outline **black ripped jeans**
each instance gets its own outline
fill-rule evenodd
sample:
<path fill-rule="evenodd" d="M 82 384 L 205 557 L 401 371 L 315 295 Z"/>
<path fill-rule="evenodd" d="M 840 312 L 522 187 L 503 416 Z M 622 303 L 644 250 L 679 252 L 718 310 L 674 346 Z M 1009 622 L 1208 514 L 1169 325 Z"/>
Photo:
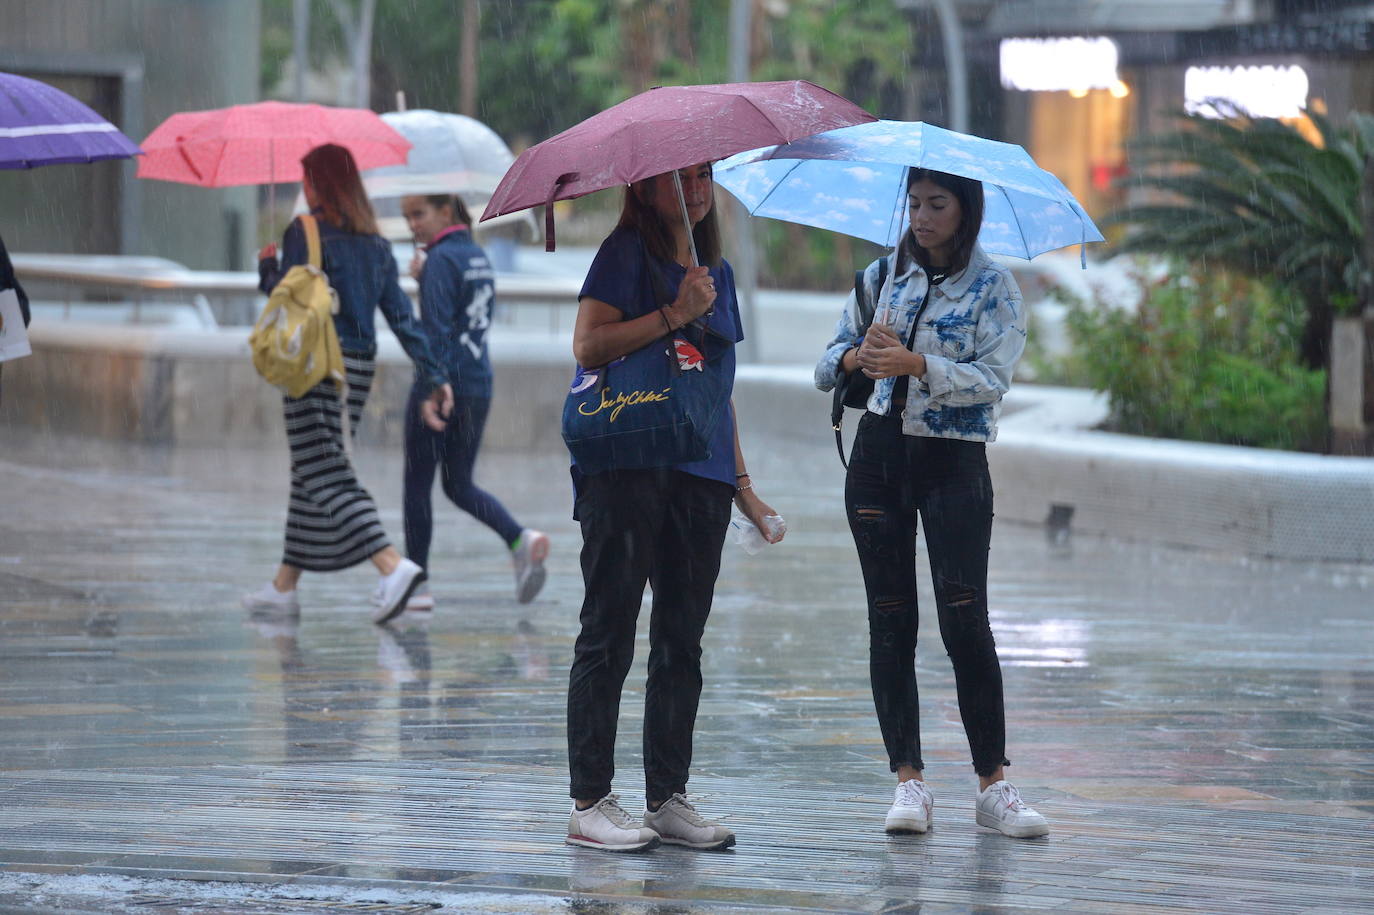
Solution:
<path fill-rule="evenodd" d="M 915 541 L 919 514 L 929 556 L 941 636 L 953 665 L 960 712 L 977 774 L 987 776 L 1006 763 L 1002 676 L 987 612 L 987 569 L 993 513 L 993 495 L 983 442 L 903 435 L 901 418 L 865 413 L 860 421 L 850 460 L 845 490 L 846 508 L 866 586 L 870 637 L 870 676 L 876 711 L 892 771 L 905 764 L 923 770 L 915 666 L 918 615 L 915 563 Z"/>

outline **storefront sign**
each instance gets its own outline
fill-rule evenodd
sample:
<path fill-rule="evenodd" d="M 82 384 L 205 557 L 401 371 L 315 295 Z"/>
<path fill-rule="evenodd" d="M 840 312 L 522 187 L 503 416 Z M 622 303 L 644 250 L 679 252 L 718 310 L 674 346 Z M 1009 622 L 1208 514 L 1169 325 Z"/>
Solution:
<path fill-rule="evenodd" d="M 1109 88 L 1118 84 L 1117 66 L 1118 52 L 1116 43 L 1105 37 L 1081 38 L 1023 38 L 1005 39 L 1000 42 L 1001 83 L 1005 88 L 1026 91 L 1055 91 Z"/>
<path fill-rule="evenodd" d="M 1289 53 L 1337 54 L 1359 54 L 1374 51 L 1374 21 L 1333 22 L 1310 23 L 1280 22 L 1212 30 L 1199 36 L 1201 53 L 1208 57 L 1227 55 Z"/>
<path fill-rule="evenodd" d="M 1185 72 L 1184 107 L 1188 113 L 1216 119 L 1228 117 L 1235 113 L 1247 114 L 1253 117 L 1297 117 L 1306 106 L 1309 82 L 1306 72 L 1299 66 L 1193 66 Z"/>

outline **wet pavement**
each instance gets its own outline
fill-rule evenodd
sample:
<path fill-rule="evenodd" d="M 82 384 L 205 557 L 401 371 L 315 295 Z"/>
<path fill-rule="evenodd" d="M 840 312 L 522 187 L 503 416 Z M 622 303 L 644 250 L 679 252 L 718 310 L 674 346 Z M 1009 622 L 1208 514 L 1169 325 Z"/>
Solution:
<path fill-rule="evenodd" d="M 582 589 L 562 455 L 484 454 L 477 476 L 526 524 L 552 533 L 551 581 L 534 605 L 515 603 L 509 565 L 495 536 L 443 502 L 433 550 L 435 618 L 377 629 L 367 621 L 371 568 L 305 577 L 299 621 L 249 618 L 236 599 L 265 580 L 279 554 L 287 477 L 283 451 L 159 449 L 6 431 L 0 450 L 0 911 L 306 911 L 689 912 L 1232 911 L 1237 912 L 1374 911 L 1374 567 L 1276 562 L 1125 544 L 999 524 L 992 549 L 991 608 L 1005 670 L 1012 779 L 1053 824 L 1048 839 L 1014 841 L 973 825 L 973 776 L 932 611 L 923 618 L 919 670 L 936 826 L 927 837 L 885 837 L 881 826 L 892 788 L 869 696 L 862 584 L 842 513 L 839 463 L 825 447 L 745 440 L 760 493 L 789 520 L 786 543 L 753 557 L 728 544 L 705 649 L 705 681 L 691 790 L 707 815 L 727 815 L 739 845 L 725 854 L 665 849 L 623 857 L 566 847 L 565 686 Z M 638 747 L 645 649 L 643 634 L 623 710 L 617 788 L 629 810 L 643 807 Z M 399 536 L 400 457 L 364 450 L 358 462 L 392 536 Z"/>

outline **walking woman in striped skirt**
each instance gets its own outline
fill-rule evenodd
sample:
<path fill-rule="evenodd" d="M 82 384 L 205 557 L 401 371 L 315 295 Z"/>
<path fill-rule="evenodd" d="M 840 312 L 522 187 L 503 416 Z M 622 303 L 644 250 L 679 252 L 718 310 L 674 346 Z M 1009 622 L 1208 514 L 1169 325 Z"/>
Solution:
<path fill-rule="evenodd" d="M 435 360 L 411 304 L 399 286 L 397 265 L 388 243 L 380 235 L 354 159 L 346 148 L 331 144 L 314 148 L 303 158 L 305 199 L 319 223 L 324 270 L 340 301 L 334 319 L 344 357 L 347 385 L 348 427 L 334 385 L 326 380 L 300 398 L 284 397 L 285 423 L 291 455 L 291 485 L 282 562 L 273 580 L 243 599 L 248 609 L 298 612 L 297 584 L 303 571 L 325 572 L 348 568 L 370 559 L 382 576 L 373 599 L 373 619 L 382 623 L 397 615 L 426 576 L 420 566 L 398 554 L 383 530 L 374 501 L 358 480 L 345 443 L 345 427 L 351 437 L 358 426 L 375 371 L 376 345 L 374 315 L 378 306 L 414 364 L 417 378 L 431 390 L 419 407 L 425 423 L 440 432 L 454 401 L 446 373 Z M 268 293 L 287 270 L 308 260 L 305 233 L 295 220 L 283 237 L 281 263 L 277 263 L 275 245 L 268 244 L 259 255 L 260 288 Z"/>

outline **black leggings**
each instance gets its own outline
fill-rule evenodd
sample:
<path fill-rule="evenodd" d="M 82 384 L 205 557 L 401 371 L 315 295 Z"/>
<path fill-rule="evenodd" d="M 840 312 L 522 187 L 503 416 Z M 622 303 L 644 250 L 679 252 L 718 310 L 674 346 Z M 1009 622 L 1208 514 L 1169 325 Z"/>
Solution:
<path fill-rule="evenodd" d="M 960 711 L 977 774 L 987 776 L 1006 763 L 1002 676 L 987 612 L 987 565 L 993 515 L 993 495 L 983 442 L 903 435 L 900 418 L 865 413 L 860 421 L 850 461 L 845 492 L 846 508 L 866 586 L 870 637 L 870 676 L 876 711 L 892 771 L 904 765 L 923 770 L 915 666 L 918 615 L 915 564 L 915 543 L 918 513 L 926 537 L 941 635 L 954 669 Z"/>
<path fill-rule="evenodd" d="M 422 567 L 428 569 L 433 523 L 432 492 L 436 469 L 440 471 L 443 491 L 453 504 L 493 530 L 510 548 L 523 533 L 520 525 L 494 496 L 474 484 L 473 473 L 490 404 L 490 398 L 457 397 L 445 430 L 437 433 L 423 423 L 419 407 L 428 395 L 417 388 L 411 391 L 405 414 L 405 456 L 403 522 L 408 557 Z"/>

